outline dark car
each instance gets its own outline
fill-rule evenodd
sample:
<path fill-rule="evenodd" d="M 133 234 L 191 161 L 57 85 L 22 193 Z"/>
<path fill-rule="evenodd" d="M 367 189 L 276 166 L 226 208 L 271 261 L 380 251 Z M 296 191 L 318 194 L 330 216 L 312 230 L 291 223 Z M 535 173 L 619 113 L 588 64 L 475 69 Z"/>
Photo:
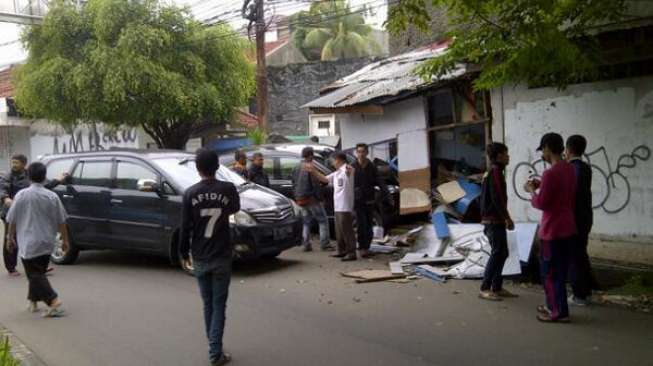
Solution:
<path fill-rule="evenodd" d="M 300 153 L 273 149 L 263 146 L 257 149 L 252 148 L 244 150 L 250 160 L 254 153 L 261 152 L 264 157 L 264 169 L 269 176 L 271 188 L 289 198 L 294 198 L 294 193 L 292 177 L 293 169 L 299 164 L 302 159 Z M 376 199 L 377 205 L 374 217 L 375 224 L 383 227 L 387 229 L 396 219 L 398 216 L 399 199 L 397 186 L 392 185 L 388 185 L 388 196 L 383 196 L 380 189 L 377 188 L 377 195 Z M 324 192 L 325 197 L 324 204 L 330 221 L 333 227 L 334 212 L 333 209 L 333 194 L 330 188 L 326 188 Z M 326 176 L 334 170 L 326 166 L 318 159 L 314 159 L 316 169 Z M 234 163 L 234 158 L 233 154 L 226 154 L 220 157 L 220 161 L 228 165 Z M 391 199 L 395 205 L 388 204 Z"/>
<path fill-rule="evenodd" d="M 89 249 L 113 249 L 164 255 L 176 264 L 180 262 L 177 249 L 182 197 L 185 190 L 200 180 L 194 164 L 194 155 L 178 151 L 111 150 L 107 151 L 47 156 L 41 160 L 48 166 L 48 175 L 53 177 L 64 172 L 70 172 L 69 181 L 53 190 L 60 196 L 69 216 L 68 221 L 72 247 L 64 253 L 59 246 L 51 257 L 55 263 L 68 264 L 76 260 L 80 250 Z M 245 259 L 263 257 L 275 257 L 285 250 L 300 244 L 302 227 L 298 206 L 291 200 L 272 190 L 249 183 L 223 165 L 216 174 L 218 179 L 231 182 L 237 186 L 241 202 L 241 211 L 229 217 L 235 256 Z"/>

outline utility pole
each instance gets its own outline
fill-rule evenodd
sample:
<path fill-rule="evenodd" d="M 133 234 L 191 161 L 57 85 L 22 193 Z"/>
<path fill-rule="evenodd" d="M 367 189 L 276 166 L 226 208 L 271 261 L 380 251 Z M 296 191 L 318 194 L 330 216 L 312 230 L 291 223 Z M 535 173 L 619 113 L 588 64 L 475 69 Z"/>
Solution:
<path fill-rule="evenodd" d="M 259 121 L 260 130 L 267 131 L 268 92 L 268 87 L 266 63 L 265 40 L 265 35 L 267 27 L 265 23 L 264 8 L 264 0 L 256 0 L 256 45 L 257 67 L 256 75 L 257 81 L 257 117 Z"/>
<path fill-rule="evenodd" d="M 259 123 L 259 128 L 267 132 L 268 90 L 265 47 L 265 35 L 267 28 L 265 21 L 265 15 L 264 0 L 244 0 L 242 11 L 243 18 L 249 20 L 248 29 L 248 33 L 251 39 L 252 28 L 255 28 L 256 52 L 257 66 L 256 73 L 257 95 L 257 116 Z"/>

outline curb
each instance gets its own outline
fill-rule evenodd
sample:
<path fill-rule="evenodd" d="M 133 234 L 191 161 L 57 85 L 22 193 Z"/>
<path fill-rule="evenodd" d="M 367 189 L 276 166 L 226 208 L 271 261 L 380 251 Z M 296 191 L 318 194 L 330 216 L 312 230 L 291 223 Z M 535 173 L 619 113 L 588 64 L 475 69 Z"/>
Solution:
<path fill-rule="evenodd" d="M 20 362 L 21 366 L 46 366 L 46 364 L 35 354 L 14 334 L 10 330 L 0 324 L 0 338 L 8 337 L 11 348 L 11 352 L 14 357 Z"/>

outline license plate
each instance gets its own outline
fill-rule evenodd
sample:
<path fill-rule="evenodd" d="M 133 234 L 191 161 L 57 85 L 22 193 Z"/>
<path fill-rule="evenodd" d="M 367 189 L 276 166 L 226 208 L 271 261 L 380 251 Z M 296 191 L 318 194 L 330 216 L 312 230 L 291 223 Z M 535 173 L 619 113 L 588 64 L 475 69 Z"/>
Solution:
<path fill-rule="evenodd" d="M 275 240 L 284 239 L 289 237 L 292 235 L 293 229 L 292 227 L 288 226 L 289 227 L 285 227 L 277 228 L 273 229 L 273 236 Z"/>

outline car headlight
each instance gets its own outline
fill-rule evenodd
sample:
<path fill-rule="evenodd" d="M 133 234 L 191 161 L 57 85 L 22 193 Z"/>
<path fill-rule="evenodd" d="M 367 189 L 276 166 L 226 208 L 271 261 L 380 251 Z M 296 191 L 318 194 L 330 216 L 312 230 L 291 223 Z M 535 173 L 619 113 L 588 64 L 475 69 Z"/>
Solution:
<path fill-rule="evenodd" d="M 251 226 L 256 225 L 256 221 L 250 215 L 243 211 L 238 211 L 238 212 L 229 216 L 229 223 L 234 225 L 243 226 Z"/>
<path fill-rule="evenodd" d="M 297 204 L 296 203 L 295 201 L 291 200 L 291 205 L 292 203 L 293 210 L 295 217 L 301 217 L 302 215 L 301 207 Z"/>

